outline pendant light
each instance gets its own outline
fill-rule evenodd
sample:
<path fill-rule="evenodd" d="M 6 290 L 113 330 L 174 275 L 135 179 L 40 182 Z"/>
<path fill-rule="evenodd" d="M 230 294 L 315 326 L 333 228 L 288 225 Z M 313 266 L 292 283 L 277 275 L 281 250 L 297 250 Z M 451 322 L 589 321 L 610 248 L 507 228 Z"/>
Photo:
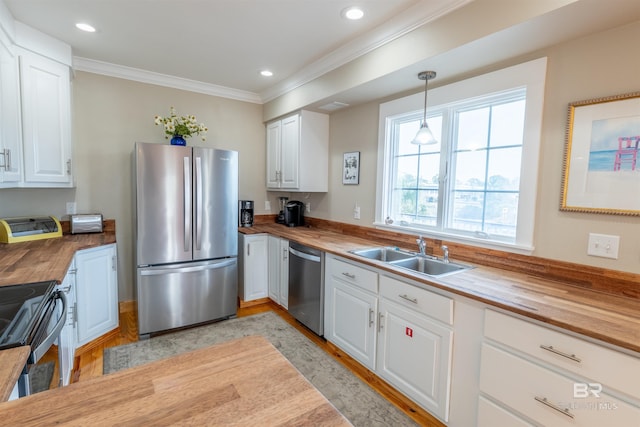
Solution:
<path fill-rule="evenodd" d="M 418 78 L 425 81 L 424 109 L 424 114 L 422 123 L 420 128 L 413 140 L 411 142 L 412 144 L 423 145 L 432 145 L 438 143 L 428 126 L 426 117 L 427 115 L 427 89 L 428 81 L 436 77 L 436 71 L 423 71 L 418 74 Z"/>

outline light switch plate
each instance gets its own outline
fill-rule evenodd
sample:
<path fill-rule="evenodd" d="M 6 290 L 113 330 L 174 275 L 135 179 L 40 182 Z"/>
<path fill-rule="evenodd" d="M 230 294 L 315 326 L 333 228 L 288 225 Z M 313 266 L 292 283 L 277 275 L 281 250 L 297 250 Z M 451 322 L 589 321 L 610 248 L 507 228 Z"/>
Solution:
<path fill-rule="evenodd" d="M 614 259 L 618 259 L 619 245 L 620 236 L 591 233 L 589 235 L 588 248 L 587 252 L 589 256 L 594 256 Z"/>
<path fill-rule="evenodd" d="M 71 215 L 76 214 L 76 203 L 74 202 L 67 202 L 66 205 L 66 214 Z"/>

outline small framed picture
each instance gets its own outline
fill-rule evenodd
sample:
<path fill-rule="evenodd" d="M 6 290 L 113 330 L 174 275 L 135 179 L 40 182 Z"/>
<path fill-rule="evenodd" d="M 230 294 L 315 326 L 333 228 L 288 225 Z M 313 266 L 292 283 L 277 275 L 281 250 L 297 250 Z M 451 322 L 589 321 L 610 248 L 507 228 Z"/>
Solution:
<path fill-rule="evenodd" d="M 343 175 L 342 180 L 343 184 L 348 185 L 355 185 L 359 184 L 360 152 L 350 152 L 344 153 L 343 168 Z"/>

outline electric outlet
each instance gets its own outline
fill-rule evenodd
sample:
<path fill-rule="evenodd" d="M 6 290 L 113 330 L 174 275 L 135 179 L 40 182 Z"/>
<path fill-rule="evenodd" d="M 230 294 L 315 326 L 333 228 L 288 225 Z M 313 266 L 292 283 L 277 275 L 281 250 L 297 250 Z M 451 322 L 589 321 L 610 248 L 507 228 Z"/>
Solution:
<path fill-rule="evenodd" d="M 309 213 L 311 212 L 311 206 L 310 202 L 307 202 L 306 205 L 306 212 Z"/>
<path fill-rule="evenodd" d="M 74 202 L 67 202 L 66 205 L 66 214 L 71 215 L 76 214 L 76 203 Z"/>
<path fill-rule="evenodd" d="M 356 204 L 354 208 L 353 215 L 354 219 L 360 219 L 360 208 L 358 204 Z"/>
<path fill-rule="evenodd" d="M 271 210 L 271 206 L 270 201 L 266 200 L 268 201 L 265 201 L 264 207 L 265 211 L 269 211 Z"/>
<path fill-rule="evenodd" d="M 620 236 L 591 233 L 589 235 L 588 248 L 587 253 L 591 256 L 603 257 L 607 258 L 618 259 L 619 245 Z"/>

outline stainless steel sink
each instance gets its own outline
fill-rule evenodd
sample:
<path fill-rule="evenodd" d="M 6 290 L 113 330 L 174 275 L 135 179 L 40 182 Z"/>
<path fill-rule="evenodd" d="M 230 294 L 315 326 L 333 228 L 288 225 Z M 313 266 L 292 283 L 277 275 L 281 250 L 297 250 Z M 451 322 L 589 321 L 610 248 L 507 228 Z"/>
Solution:
<path fill-rule="evenodd" d="M 366 258 L 385 262 L 390 266 L 397 267 L 410 270 L 414 272 L 434 277 L 438 277 L 458 273 L 474 267 L 452 262 L 446 262 L 437 258 L 426 255 L 422 255 L 412 252 L 407 251 L 394 247 L 383 247 L 385 246 L 359 249 L 348 251 L 351 253 Z"/>
<path fill-rule="evenodd" d="M 373 259 L 385 262 L 389 262 L 394 261 L 408 259 L 416 256 L 414 253 L 403 251 L 395 247 L 375 247 L 371 248 L 367 248 L 349 251 L 350 253 L 370 259 Z"/>
<path fill-rule="evenodd" d="M 441 260 L 428 258 L 420 256 L 413 257 L 388 263 L 391 265 L 408 269 L 413 271 L 431 276 L 442 276 L 464 271 L 470 269 L 470 266 L 449 262 L 445 262 Z"/>

